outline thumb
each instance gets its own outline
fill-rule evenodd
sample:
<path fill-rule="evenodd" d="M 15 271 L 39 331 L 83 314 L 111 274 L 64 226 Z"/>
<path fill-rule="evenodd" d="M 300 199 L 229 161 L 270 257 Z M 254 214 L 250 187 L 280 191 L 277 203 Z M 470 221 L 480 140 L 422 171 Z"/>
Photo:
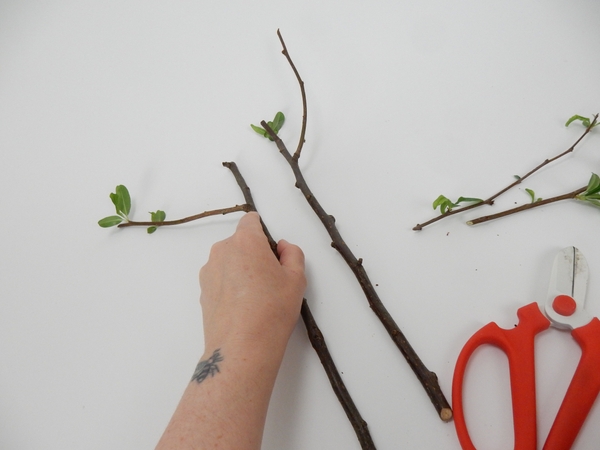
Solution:
<path fill-rule="evenodd" d="M 237 225 L 236 230 L 246 229 L 261 230 L 260 222 L 260 218 L 257 212 L 251 211 L 242 216 Z"/>
<path fill-rule="evenodd" d="M 281 265 L 295 272 L 303 273 L 305 268 L 305 259 L 303 251 L 299 247 L 288 242 L 282 239 L 278 242 L 277 249 Z"/>

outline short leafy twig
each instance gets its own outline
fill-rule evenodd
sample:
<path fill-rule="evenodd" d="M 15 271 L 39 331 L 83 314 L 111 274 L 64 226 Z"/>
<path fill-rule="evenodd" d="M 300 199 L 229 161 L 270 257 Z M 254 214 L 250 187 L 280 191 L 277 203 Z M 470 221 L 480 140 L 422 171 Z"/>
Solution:
<path fill-rule="evenodd" d="M 148 226 L 147 232 L 150 234 L 155 232 L 158 227 L 177 225 L 216 215 L 223 215 L 235 212 L 249 212 L 249 204 L 237 205 L 232 207 L 206 211 L 195 215 L 175 220 L 166 221 L 166 212 L 159 210 L 150 213 L 151 217 L 151 221 L 134 221 L 129 218 L 131 210 L 131 198 L 128 189 L 123 185 L 117 185 L 115 192 L 110 194 L 110 198 L 116 210 L 116 215 L 106 217 L 98 221 L 99 226 L 105 228 L 116 226 L 120 228 L 135 226 Z"/>
<path fill-rule="evenodd" d="M 187 217 L 175 220 L 165 221 L 129 221 L 121 223 L 117 226 L 120 228 L 135 226 L 167 226 L 178 225 L 201 219 L 209 216 L 224 215 L 236 212 L 250 212 L 249 205 L 245 204 L 241 205 L 236 205 L 232 207 L 205 211 L 201 213 Z"/>
<path fill-rule="evenodd" d="M 461 207 L 444 212 L 438 216 L 423 223 L 416 225 L 413 230 L 418 231 L 429 225 L 452 215 L 467 211 L 485 205 L 492 205 L 495 199 L 509 190 L 516 186 L 539 170 L 547 165 L 568 154 L 573 152 L 575 148 L 592 129 L 598 125 L 598 114 L 595 114 L 592 120 L 581 116 L 573 116 L 567 121 L 566 126 L 570 125 L 573 121 L 577 120 L 581 121 L 586 128 L 582 134 L 571 147 L 559 154 L 551 158 L 547 159 L 522 176 L 517 176 L 515 181 L 496 193 L 490 197 L 480 202 L 463 207 Z"/>
<path fill-rule="evenodd" d="M 283 142 L 264 120 L 260 124 L 267 131 L 290 166 L 296 179 L 296 187 L 301 190 L 305 198 L 324 226 L 332 239 L 332 245 L 341 255 L 355 275 L 365 294 L 371 308 L 382 323 L 390 336 L 407 361 L 424 388 L 442 420 L 449 421 L 452 417 L 452 410 L 440 387 L 436 374 L 428 370 L 385 307 L 374 288 L 362 264 L 362 260 L 355 257 L 337 229 L 334 217 L 327 214 L 307 185 L 298 163 L 300 152 L 304 143 L 303 136 L 299 142 L 298 148 L 292 157 Z M 302 102 L 306 108 L 306 93 L 301 88 Z M 288 52 L 284 45 L 284 54 L 290 63 L 292 61 Z M 301 87 L 303 87 L 300 76 L 296 75 Z M 279 38 L 283 41 L 279 32 Z M 302 127 L 305 129 L 305 122 Z"/>
<path fill-rule="evenodd" d="M 301 316 L 305 325 L 309 339 L 314 349 L 318 356 L 331 384 L 332 388 L 343 408 L 354 429 L 362 449 L 365 450 L 375 450 L 375 446 L 369 431 L 367 423 L 362 417 L 348 391 L 330 353 L 322 333 L 317 324 L 305 298 L 302 303 L 301 312 Z M 230 169 L 243 193 L 245 201 L 249 206 L 251 211 L 257 211 L 250 189 L 246 183 L 237 166 L 234 162 L 223 162 L 224 166 Z M 277 249 L 277 244 L 264 223 L 261 217 L 261 223 L 264 232 L 275 255 L 278 256 Z"/>
<path fill-rule="evenodd" d="M 545 199 L 535 199 L 535 195 L 532 190 L 529 194 L 532 198 L 532 202 L 496 214 L 480 217 L 467 222 L 468 226 L 478 224 L 503 217 L 516 213 L 563 200 L 575 199 L 589 203 L 600 208 L 600 178 L 597 174 L 593 173 L 588 183 L 588 185 L 575 190 L 569 193 Z"/>
<path fill-rule="evenodd" d="M 544 199 L 539 199 L 534 202 L 526 204 L 491 215 L 484 216 L 468 221 L 466 225 L 473 225 L 485 222 L 503 217 L 523 211 L 529 210 L 535 208 L 563 200 L 573 199 L 586 190 L 586 186 L 572 192 L 558 196 Z"/>

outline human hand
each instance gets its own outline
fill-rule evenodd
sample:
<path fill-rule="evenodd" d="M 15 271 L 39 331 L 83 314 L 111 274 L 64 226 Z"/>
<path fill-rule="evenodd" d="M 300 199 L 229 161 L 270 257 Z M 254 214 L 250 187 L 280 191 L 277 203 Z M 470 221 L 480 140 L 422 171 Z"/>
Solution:
<path fill-rule="evenodd" d="M 216 349 L 230 342 L 276 347 L 283 350 L 297 321 L 306 284 L 304 269 L 304 255 L 300 248 L 281 239 L 277 246 L 279 261 L 274 255 L 263 232 L 258 213 L 250 212 L 242 217 L 234 234 L 230 237 L 213 245 L 207 264 L 200 270 L 201 304 L 203 315 L 205 345 L 206 349 Z"/>
<path fill-rule="evenodd" d="M 200 271 L 201 303 L 204 324 L 205 352 L 175 412 L 156 449 L 211 448 L 260 449 L 269 400 L 288 340 L 298 318 L 306 285 L 304 270 L 304 256 L 300 248 L 281 240 L 277 246 L 279 261 L 274 254 L 262 229 L 258 214 L 251 212 L 242 217 L 234 235 L 213 245 L 208 261 Z"/>

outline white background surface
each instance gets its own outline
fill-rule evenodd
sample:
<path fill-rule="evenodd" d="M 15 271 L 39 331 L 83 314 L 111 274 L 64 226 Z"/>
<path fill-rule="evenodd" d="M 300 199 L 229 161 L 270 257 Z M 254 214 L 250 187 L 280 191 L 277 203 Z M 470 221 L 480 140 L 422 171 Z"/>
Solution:
<path fill-rule="evenodd" d="M 300 163 L 309 184 L 367 270 L 385 304 L 428 367 L 437 373 L 449 399 L 455 359 L 467 338 L 490 320 L 512 328 L 518 307 L 544 297 L 554 253 L 573 244 L 586 255 L 591 269 L 588 308 L 600 315 L 600 211 L 570 200 L 476 227 L 465 226 L 465 220 L 528 201 L 525 186 L 545 198 L 584 186 L 592 171 L 600 172 L 600 138 L 595 131 L 572 155 L 548 167 L 490 207 L 448 219 L 417 233 L 410 228 L 434 215 L 430 204 L 438 195 L 487 197 L 545 159 L 569 148 L 584 128 L 563 125 L 572 114 L 591 115 L 600 110 L 599 72 L 600 4 L 596 0 L 412 1 L 175 1 L 22 1 L 0 0 L 0 179 L 2 218 L 0 229 L 0 449 L 146 449 L 155 446 L 203 350 L 197 274 L 213 242 L 231 235 L 240 215 L 214 218 L 148 236 L 143 229 L 103 230 L 96 221 L 114 211 L 107 195 L 122 183 L 132 192 L 135 219 L 146 220 L 148 210 L 164 209 L 172 219 L 244 201 L 223 161 L 236 160 L 273 235 L 301 245 L 306 254 L 310 284 L 306 295 L 338 365 L 379 449 L 459 449 L 453 424 L 441 423 L 423 390 L 371 311 L 350 271 L 330 245 L 326 233 L 294 186 L 291 172 L 272 144 L 254 134 L 248 126 L 283 110 L 288 120 L 280 135 L 295 149 L 301 114 L 298 86 L 282 54 L 275 32 L 279 27 L 306 83 L 309 107 L 307 143 Z M 359 449 L 353 432 L 299 323 L 292 337 L 274 393 L 264 437 L 264 449 Z M 475 355 L 467 386 L 467 416 L 477 448 L 513 448 L 506 360 L 498 350 L 485 349 Z M 539 433 L 545 437 L 580 355 L 570 335 L 551 330 L 537 340 Z M 575 448 L 595 449 L 600 439 L 600 407 L 596 404 Z"/>

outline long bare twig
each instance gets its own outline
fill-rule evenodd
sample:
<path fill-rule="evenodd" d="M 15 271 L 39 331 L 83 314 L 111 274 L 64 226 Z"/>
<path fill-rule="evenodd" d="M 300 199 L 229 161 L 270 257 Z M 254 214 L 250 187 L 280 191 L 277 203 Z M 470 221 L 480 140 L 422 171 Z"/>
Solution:
<path fill-rule="evenodd" d="M 332 240 L 332 246 L 339 252 L 354 274 L 365 294 L 371 308 L 377 316 L 421 383 L 442 420 L 449 421 L 452 417 L 452 410 L 440 387 L 436 374 L 428 370 L 385 307 L 374 288 L 362 264 L 362 258 L 356 259 L 335 225 L 335 218 L 325 211 L 309 188 L 300 169 L 298 162 L 304 141 L 304 135 L 306 128 L 306 121 L 303 121 L 301 137 L 296 151 L 292 157 L 283 142 L 265 121 L 261 121 L 261 124 L 275 142 L 279 150 L 290 166 L 294 174 L 297 188 L 301 190 L 305 198 L 326 229 Z M 306 118 L 306 95 L 304 89 L 304 83 L 294 66 L 292 66 L 300 85 L 304 112 Z M 277 33 L 284 46 L 284 54 L 290 64 L 291 59 L 279 32 Z"/>
<path fill-rule="evenodd" d="M 551 158 L 545 160 L 532 169 L 524 175 L 518 178 L 513 182 L 490 197 L 480 202 L 463 207 L 455 208 L 423 223 L 416 225 L 413 230 L 418 231 L 429 225 L 447 217 L 460 213 L 485 205 L 492 205 L 495 199 L 509 190 L 523 182 L 526 179 L 542 168 L 560 158 L 568 154 L 573 152 L 575 148 L 583 139 L 595 126 L 599 115 L 597 113 L 589 125 L 571 147 L 559 154 Z"/>
<path fill-rule="evenodd" d="M 375 446 L 369 431 L 367 423 L 362 417 L 348 391 L 335 364 L 325 341 L 324 337 L 315 320 L 307 301 L 304 297 L 300 313 L 305 325 L 309 339 L 320 360 L 327 375 L 333 390 L 341 404 L 354 429 L 362 449 L 365 450 L 375 450 Z M 249 205 L 251 211 L 257 211 L 250 189 L 246 183 L 237 166 L 234 162 L 223 162 L 223 166 L 227 167 L 233 174 L 244 196 L 246 204 Z M 264 232 L 275 255 L 278 257 L 277 248 L 277 244 L 264 223 L 261 217 L 261 223 Z"/>

